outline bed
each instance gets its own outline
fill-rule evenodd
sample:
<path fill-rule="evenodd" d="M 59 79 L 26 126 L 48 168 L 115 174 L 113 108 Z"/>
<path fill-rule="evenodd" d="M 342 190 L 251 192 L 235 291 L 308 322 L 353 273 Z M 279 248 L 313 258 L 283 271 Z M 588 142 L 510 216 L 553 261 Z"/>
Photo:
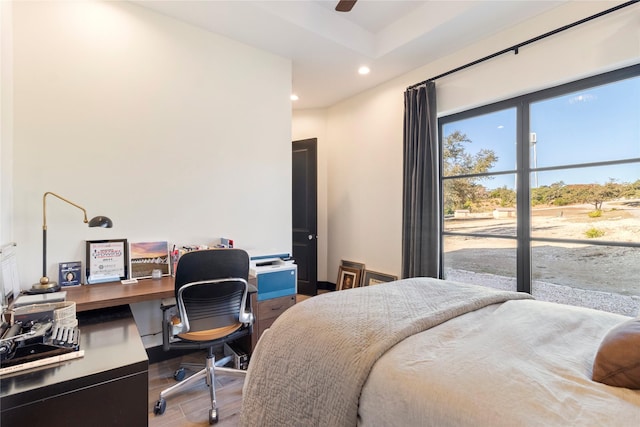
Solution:
<path fill-rule="evenodd" d="M 505 426 L 640 426 L 640 395 L 638 375 L 640 367 L 640 320 L 610 313 L 534 300 L 531 295 L 430 278 L 414 278 L 316 296 L 290 307 L 262 336 L 251 358 L 243 390 L 243 400 L 240 424 L 244 426 Z M 616 337 L 612 345 L 604 345 L 614 330 L 623 330 Z M 604 378 L 594 382 L 594 365 Z M 612 352 L 622 353 L 621 363 Z"/>

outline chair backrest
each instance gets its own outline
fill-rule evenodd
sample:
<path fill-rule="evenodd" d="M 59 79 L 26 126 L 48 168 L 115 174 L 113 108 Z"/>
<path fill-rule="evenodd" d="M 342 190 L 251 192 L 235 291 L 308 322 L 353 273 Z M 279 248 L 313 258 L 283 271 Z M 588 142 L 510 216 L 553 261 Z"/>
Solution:
<path fill-rule="evenodd" d="M 242 321 L 242 313 L 245 307 L 248 289 L 249 259 L 248 254 L 242 249 L 213 249 L 189 252 L 181 256 L 176 272 L 175 283 L 175 294 L 182 321 L 188 331 L 195 332 L 230 326 Z"/>
<path fill-rule="evenodd" d="M 239 249 L 210 249 L 188 252 L 180 257 L 175 278 L 175 288 L 176 296 L 179 288 L 186 283 L 206 280 L 232 278 L 241 278 L 248 281 L 249 271 L 249 257 L 246 251 Z"/>

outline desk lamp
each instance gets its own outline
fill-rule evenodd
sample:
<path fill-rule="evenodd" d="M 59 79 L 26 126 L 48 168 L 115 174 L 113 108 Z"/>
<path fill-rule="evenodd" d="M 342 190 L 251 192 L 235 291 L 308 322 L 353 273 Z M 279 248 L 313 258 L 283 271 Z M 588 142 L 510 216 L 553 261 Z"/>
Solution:
<path fill-rule="evenodd" d="M 111 219 L 103 216 L 99 216 L 95 217 L 89 221 L 87 218 L 87 214 L 84 208 L 53 192 L 46 192 L 43 196 L 43 228 L 43 273 L 40 281 L 32 286 L 32 292 L 40 293 L 49 292 L 54 292 L 60 290 L 60 285 L 56 282 L 51 282 L 47 276 L 47 265 L 46 261 L 47 247 L 47 236 L 46 213 L 46 196 L 51 195 L 83 211 L 84 217 L 84 223 L 88 223 L 88 227 L 95 227 L 110 228 L 113 226 Z"/>

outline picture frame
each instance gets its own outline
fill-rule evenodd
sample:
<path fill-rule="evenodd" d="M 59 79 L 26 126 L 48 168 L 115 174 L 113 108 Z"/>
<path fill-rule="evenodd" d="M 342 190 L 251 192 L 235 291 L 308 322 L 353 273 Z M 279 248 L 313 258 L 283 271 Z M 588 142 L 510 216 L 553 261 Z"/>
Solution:
<path fill-rule="evenodd" d="M 360 272 L 358 284 L 357 286 L 361 286 L 362 285 L 361 280 L 362 280 L 365 269 L 365 265 L 364 263 L 346 260 L 341 260 L 341 265 L 345 267 L 351 268 L 358 269 Z"/>
<path fill-rule="evenodd" d="M 398 280 L 398 276 L 377 272 L 369 270 L 365 270 L 363 280 L 362 286 L 371 286 L 382 283 Z"/>
<path fill-rule="evenodd" d="M 108 282 L 114 282 L 128 278 L 128 250 L 127 239 L 110 239 L 108 240 L 100 240 L 86 241 L 86 284 L 94 284 Z"/>
<path fill-rule="evenodd" d="M 360 270 L 355 268 L 343 266 L 341 265 L 339 268 L 337 285 L 336 286 L 337 290 L 344 290 L 358 287 L 360 286 L 361 272 Z"/>
<path fill-rule="evenodd" d="M 160 270 L 162 276 L 167 276 L 171 274 L 171 259 L 169 251 L 169 245 L 167 241 L 156 241 L 152 242 L 131 242 L 129 245 L 129 266 L 130 278 L 151 278 L 153 270 Z"/>
<path fill-rule="evenodd" d="M 341 260 L 341 265 L 347 267 L 351 268 L 355 268 L 364 271 L 365 269 L 365 264 L 363 263 L 346 260 Z"/>
<path fill-rule="evenodd" d="M 62 288 L 63 287 L 77 286 L 81 285 L 82 275 L 82 265 L 81 261 L 73 261 L 71 262 L 67 262 L 59 263 L 59 277 L 58 282 Z"/>

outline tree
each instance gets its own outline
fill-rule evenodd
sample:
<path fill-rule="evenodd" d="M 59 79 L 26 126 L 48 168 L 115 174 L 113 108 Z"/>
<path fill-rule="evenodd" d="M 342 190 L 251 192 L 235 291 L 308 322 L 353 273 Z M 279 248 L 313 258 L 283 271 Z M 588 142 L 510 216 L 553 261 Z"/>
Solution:
<path fill-rule="evenodd" d="M 500 207 L 514 207 L 516 203 L 516 193 L 514 190 L 510 189 L 505 186 L 503 186 L 490 191 L 490 197 L 495 199 L 499 199 Z"/>
<path fill-rule="evenodd" d="M 545 186 L 545 185 L 531 189 L 531 202 L 533 206 L 544 204 L 551 205 L 562 206 L 567 204 L 566 195 L 565 184 L 562 180 L 554 183 L 549 186 Z"/>
<path fill-rule="evenodd" d="M 624 184 L 621 190 L 622 190 L 622 194 L 619 196 L 624 197 L 629 199 L 640 198 L 640 179 L 632 183 L 628 183 Z"/>
<path fill-rule="evenodd" d="M 601 210 L 603 202 L 616 199 L 623 193 L 623 189 L 621 185 L 616 183 L 616 179 L 610 178 L 608 182 L 603 186 L 599 186 L 595 187 L 590 203 L 594 205 L 595 210 Z"/>
<path fill-rule="evenodd" d="M 481 149 L 474 155 L 467 153 L 465 144 L 473 143 L 467 136 L 459 131 L 454 131 L 443 140 L 443 176 L 462 176 L 486 173 L 494 166 L 498 158 L 493 150 Z M 444 203 L 445 212 L 450 212 L 478 201 L 482 196 L 486 195 L 485 188 L 479 182 L 492 178 L 487 176 L 475 176 L 444 180 Z"/>
<path fill-rule="evenodd" d="M 611 178 L 605 185 L 593 184 L 579 184 L 568 186 L 568 188 L 572 193 L 571 203 L 586 203 L 594 205 L 594 210 L 601 210 L 603 202 L 616 199 L 622 195 L 625 187 L 617 183 Z"/>

